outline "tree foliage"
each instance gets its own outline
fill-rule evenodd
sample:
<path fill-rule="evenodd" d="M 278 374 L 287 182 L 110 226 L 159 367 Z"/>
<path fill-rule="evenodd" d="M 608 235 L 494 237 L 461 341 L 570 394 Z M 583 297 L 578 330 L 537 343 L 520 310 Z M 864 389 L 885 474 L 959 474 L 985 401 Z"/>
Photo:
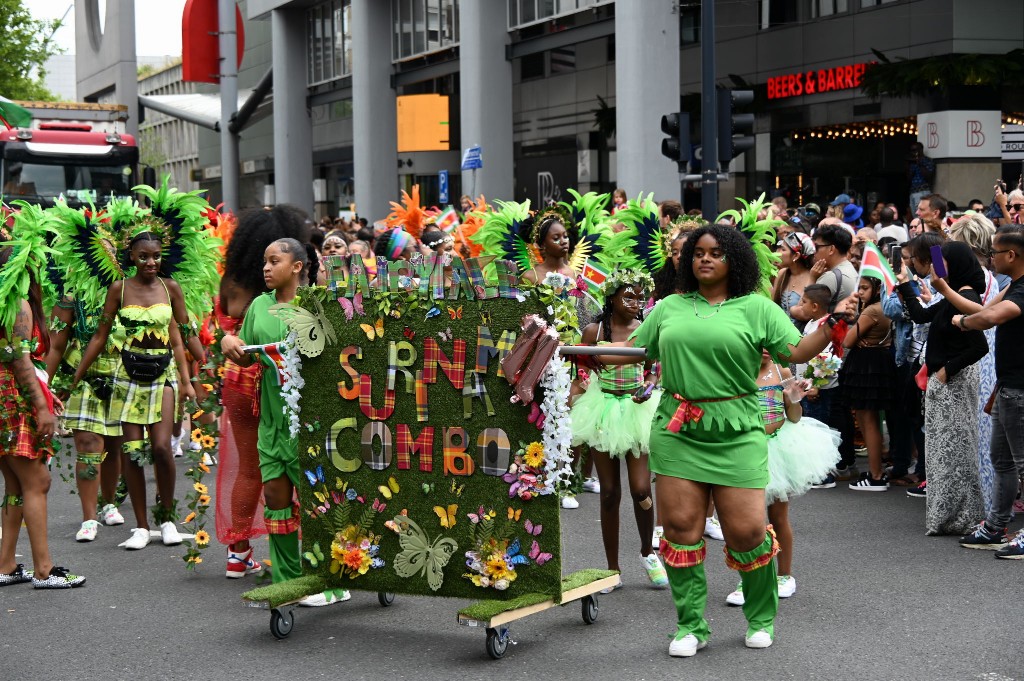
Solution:
<path fill-rule="evenodd" d="M 948 54 L 910 60 L 899 58 L 892 60 L 878 50 L 872 50 L 878 60 L 865 71 L 861 86 L 862 92 L 873 97 L 887 96 L 904 97 L 930 94 L 936 91 L 946 92 L 953 86 L 1019 87 L 1024 81 L 1024 50 L 1018 49 L 1003 55 L 993 54 Z"/>
<path fill-rule="evenodd" d="M 0 95 L 16 100 L 52 100 L 56 97 L 44 87 L 43 80 L 45 76 L 44 65 L 49 57 L 61 51 L 51 37 L 61 24 L 60 20 L 35 20 L 21 0 L 0 0 L 0 12 L 4 25 L 3 37 L 0 41 Z"/>

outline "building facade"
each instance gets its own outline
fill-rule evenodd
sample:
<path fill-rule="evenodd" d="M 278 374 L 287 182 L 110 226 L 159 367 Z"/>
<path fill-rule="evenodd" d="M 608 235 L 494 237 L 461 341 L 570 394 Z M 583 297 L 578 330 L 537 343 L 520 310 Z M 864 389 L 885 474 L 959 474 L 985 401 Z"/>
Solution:
<path fill-rule="evenodd" d="M 271 67 L 274 72 L 274 115 L 246 130 L 240 142 L 242 205 L 290 201 L 321 215 L 351 208 L 372 220 L 382 217 L 401 189 L 419 183 L 426 204 L 441 202 L 441 172 L 446 170 L 449 203 L 463 193 L 544 203 L 566 197 L 565 188 L 606 191 L 621 185 L 630 196 L 652 191 L 658 199 L 681 196 L 676 166 L 660 155 L 662 114 L 689 108 L 699 132 L 700 46 L 700 1 L 692 0 L 249 0 L 241 4 L 246 18 L 246 49 L 238 86 L 251 88 Z M 784 193 L 793 204 L 845 192 L 897 201 L 906 193 L 905 159 L 911 141 L 928 133 L 918 129 L 919 114 L 944 114 L 933 123 L 945 132 L 954 122 L 951 110 L 998 112 L 995 131 L 986 117 L 988 146 L 963 150 L 962 144 L 940 150 L 937 187 L 959 203 L 975 196 L 1004 170 L 991 142 L 999 137 L 999 125 L 1017 106 L 1009 94 L 990 102 L 942 93 L 922 96 L 869 98 L 860 90 L 860 79 L 870 62 L 962 54 L 1001 54 L 1024 46 L 1024 4 L 1008 0 L 763 0 L 717 4 L 716 40 L 718 85 L 755 89 L 756 148 L 732 163 L 730 180 L 720 187 L 723 206 L 733 194 Z M 218 141 L 215 133 L 201 131 L 199 154 L 204 186 L 217 198 Z M 461 171 L 463 156 L 474 145 L 481 148 L 482 168 Z M 685 191 L 688 202 L 700 193 Z"/>
<path fill-rule="evenodd" d="M 191 191 L 199 188 L 198 125 L 149 109 L 138 108 L 145 114 L 139 124 L 139 136 L 137 141 L 140 152 L 140 165 L 153 167 L 160 181 L 166 176 L 170 176 L 170 185 L 182 191 Z M 192 94 L 196 85 L 182 81 L 182 67 L 180 62 L 165 67 L 138 79 L 138 91 L 140 96 L 155 95 Z"/>

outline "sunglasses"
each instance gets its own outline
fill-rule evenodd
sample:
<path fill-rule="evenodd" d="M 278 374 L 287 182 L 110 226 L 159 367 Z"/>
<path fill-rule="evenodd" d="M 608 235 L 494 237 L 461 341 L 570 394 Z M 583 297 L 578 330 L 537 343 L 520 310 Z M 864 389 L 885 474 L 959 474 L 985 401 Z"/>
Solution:
<path fill-rule="evenodd" d="M 1018 204 L 1010 204 L 1007 206 L 1009 210 L 1010 209 L 1018 212 L 1024 209 L 1024 204 L 1016 203 Z"/>

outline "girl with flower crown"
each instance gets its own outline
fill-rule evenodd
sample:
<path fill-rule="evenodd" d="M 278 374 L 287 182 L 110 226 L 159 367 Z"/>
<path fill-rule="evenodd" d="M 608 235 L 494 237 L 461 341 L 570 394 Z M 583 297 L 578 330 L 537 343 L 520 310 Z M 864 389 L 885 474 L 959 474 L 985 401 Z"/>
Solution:
<path fill-rule="evenodd" d="M 658 401 L 651 398 L 655 381 L 649 374 L 650 365 L 626 364 L 593 372 L 587 391 L 575 401 L 570 412 L 573 432 L 572 446 L 589 446 L 597 470 L 600 487 L 600 511 L 603 542 L 609 569 L 619 571 L 619 507 L 621 498 L 620 461 L 625 459 L 631 499 L 640 537 L 640 559 L 653 586 L 661 589 L 668 585 L 667 574 L 652 547 L 654 514 L 648 458 L 651 424 Z M 644 272 L 626 269 L 613 272 L 604 283 L 605 304 L 601 318 L 583 329 L 582 343 L 586 345 L 608 345 L 624 343 L 640 325 L 642 309 L 654 288 L 653 279 Z"/>

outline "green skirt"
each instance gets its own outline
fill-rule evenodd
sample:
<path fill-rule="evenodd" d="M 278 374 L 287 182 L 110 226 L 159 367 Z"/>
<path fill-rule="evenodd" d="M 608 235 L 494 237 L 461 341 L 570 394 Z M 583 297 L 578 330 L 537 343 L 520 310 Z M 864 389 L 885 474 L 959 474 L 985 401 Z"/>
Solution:
<path fill-rule="evenodd" d="M 104 398 L 96 394 L 104 389 L 112 392 L 113 380 L 121 360 L 115 355 L 103 354 L 96 360 L 70 397 L 65 410 L 65 425 L 72 430 L 89 432 L 103 436 L 120 436 L 122 432 L 120 416 L 111 409 L 111 401 L 112 395 L 108 394 Z"/>
<path fill-rule="evenodd" d="M 178 405 L 179 397 L 176 362 L 172 359 L 163 374 L 151 383 L 137 382 L 130 379 L 122 363 L 118 363 L 114 376 L 112 396 L 110 406 L 110 413 L 123 423 L 146 425 L 158 423 L 165 419 L 173 421 L 176 417 L 176 407 L 172 409 L 172 414 L 162 414 L 163 391 L 165 387 L 170 387 L 173 392 L 174 405 Z M 150 349 L 132 348 L 133 352 L 149 354 L 163 354 L 171 351 L 166 349 Z"/>

